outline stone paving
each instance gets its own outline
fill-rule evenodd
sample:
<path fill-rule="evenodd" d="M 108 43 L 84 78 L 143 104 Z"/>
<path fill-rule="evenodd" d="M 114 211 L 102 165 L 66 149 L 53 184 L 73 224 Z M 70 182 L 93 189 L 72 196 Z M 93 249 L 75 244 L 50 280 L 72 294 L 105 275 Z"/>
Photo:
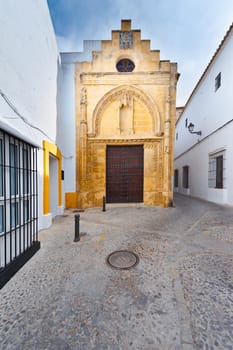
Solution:
<path fill-rule="evenodd" d="M 80 242 L 73 242 L 74 234 L 74 213 L 68 210 L 65 215 L 55 218 L 52 228 L 40 232 L 41 249 L 0 291 L 0 349 L 7 350 L 133 350 L 219 350 L 233 349 L 233 208 L 220 206 L 199 200 L 177 195 L 175 199 L 175 207 L 166 209 L 136 205 L 127 207 L 119 205 L 107 205 L 107 212 L 102 212 L 100 208 L 90 209 L 80 214 L 80 229 L 83 234 Z M 107 265 L 106 258 L 111 252 L 124 249 L 131 250 L 139 255 L 139 264 L 130 270 L 115 270 Z"/>

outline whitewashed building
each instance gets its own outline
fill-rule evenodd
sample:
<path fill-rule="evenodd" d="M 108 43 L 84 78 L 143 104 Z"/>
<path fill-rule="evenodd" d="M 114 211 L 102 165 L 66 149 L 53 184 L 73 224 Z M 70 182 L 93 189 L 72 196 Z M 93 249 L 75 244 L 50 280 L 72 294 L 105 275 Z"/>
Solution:
<path fill-rule="evenodd" d="M 1 69 L 0 78 L 0 288 L 19 267 L 39 249 L 38 231 L 51 225 L 53 216 L 63 212 L 61 171 L 62 167 L 62 156 L 57 145 L 57 87 L 59 60 L 60 59 L 55 36 L 46 0 L 37 1 L 25 0 L 18 1 L 12 0 L 0 1 L 0 65 Z"/>
<path fill-rule="evenodd" d="M 76 192 L 76 118 L 75 111 L 76 107 L 75 103 L 75 82 L 76 78 L 75 73 L 75 63 L 82 61 L 92 61 L 92 52 L 101 50 L 101 40 L 84 40 L 83 44 L 83 52 L 60 53 L 61 63 L 59 76 L 58 93 L 58 125 L 59 125 L 57 137 L 57 141 L 61 152 L 63 156 L 63 163 L 64 173 L 63 188 L 65 196 L 64 201 L 66 207 L 68 208 L 73 207 L 72 194 Z"/>
<path fill-rule="evenodd" d="M 175 157 L 174 190 L 181 193 L 201 198 L 210 201 L 223 204 L 233 204 L 233 117 L 232 91 L 233 71 L 233 24 L 229 29 L 206 69 L 197 84 L 188 100 L 182 113 L 176 125 L 175 146 Z"/>

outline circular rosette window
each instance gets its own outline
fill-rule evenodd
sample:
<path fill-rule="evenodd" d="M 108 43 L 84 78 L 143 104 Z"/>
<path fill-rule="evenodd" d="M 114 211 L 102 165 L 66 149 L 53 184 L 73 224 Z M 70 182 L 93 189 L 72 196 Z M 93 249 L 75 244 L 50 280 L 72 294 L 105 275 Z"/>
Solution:
<path fill-rule="evenodd" d="M 120 72 L 131 72 L 135 69 L 135 65 L 134 62 L 129 59 L 124 58 L 124 59 L 119 60 L 116 65 L 116 67 L 119 73 Z"/>

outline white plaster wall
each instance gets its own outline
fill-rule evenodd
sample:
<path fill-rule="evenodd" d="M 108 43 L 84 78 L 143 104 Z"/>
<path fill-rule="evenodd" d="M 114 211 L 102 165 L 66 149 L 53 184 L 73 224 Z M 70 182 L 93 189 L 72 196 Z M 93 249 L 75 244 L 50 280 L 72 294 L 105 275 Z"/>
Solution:
<path fill-rule="evenodd" d="M 95 51 L 100 51 L 102 48 L 102 44 L 101 40 L 84 40 L 83 43 L 83 52 L 77 52 L 61 53 L 61 59 L 63 64 L 67 63 L 71 64 L 77 62 L 87 61 L 91 61 L 92 59 L 92 52 Z"/>
<path fill-rule="evenodd" d="M 233 151 L 233 121 L 233 115 L 232 92 L 233 70 L 233 29 L 231 31 L 220 50 L 206 72 L 202 80 L 187 103 L 183 113 L 176 126 L 175 149 L 175 162 L 174 169 L 179 169 L 179 188 L 177 190 L 182 193 L 202 198 L 211 201 L 224 204 L 233 204 L 233 165 L 232 161 Z M 222 148 L 226 149 L 225 173 L 224 188 L 220 189 L 208 188 L 208 161 L 209 153 L 214 152 Z M 188 165 L 189 167 L 189 190 L 182 188 L 182 167 Z M 201 136 L 190 134 L 188 130 L 185 126 L 186 119 L 195 125 L 195 131 L 203 131 Z M 215 92 L 215 78 L 221 71 L 221 87 Z"/>
<path fill-rule="evenodd" d="M 64 193 L 69 192 L 76 192 L 76 127 L 75 104 L 76 104 L 75 97 L 75 62 L 90 61 L 92 58 L 92 52 L 96 50 L 101 50 L 101 41 L 97 40 L 86 40 L 84 43 L 84 52 L 65 53 L 61 53 L 61 64 L 59 76 L 58 105 L 58 124 L 59 126 L 57 136 L 57 143 L 63 156 L 64 179 L 63 184 Z"/>
<path fill-rule="evenodd" d="M 76 192 L 76 134 L 75 111 L 75 81 L 74 64 L 63 64 L 61 67 L 59 76 L 58 111 L 58 124 L 59 126 L 57 136 L 57 143 L 61 152 L 63 156 L 63 165 L 64 175 L 63 188 L 64 192 Z"/>
<path fill-rule="evenodd" d="M 174 168 L 179 170 L 179 185 L 178 192 L 185 194 L 187 194 L 186 189 L 182 188 L 182 170 L 183 166 L 189 166 L 189 185 L 190 195 L 211 201 L 216 203 L 233 205 L 233 165 L 232 161 L 233 157 L 233 122 L 221 129 L 189 151 L 180 157 L 176 159 Z M 209 154 L 223 148 L 226 150 L 226 156 L 224 168 L 225 168 L 224 188 L 222 189 L 208 188 L 208 164 Z"/>
<path fill-rule="evenodd" d="M 56 88 L 58 52 L 54 32 L 51 21 L 46 0 L 21 0 L 19 1 L 11 0 L 0 2 L 0 64 L 1 68 L 0 83 L 0 88 L 13 103 L 21 113 L 46 133 L 54 140 L 56 135 Z"/>
<path fill-rule="evenodd" d="M 176 127 L 176 132 L 178 135 L 178 140 L 175 140 L 175 157 L 194 144 L 201 140 L 214 131 L 233 118 L 232 90 L 233 72 L 233 30 L 232 30 L 223 47 L 216 57 L 210 68 L 187 105 Z M 200 136 L 190 134 L 185 126 L 186 117 L 188 120 L 188 125 L 191 121 L 195 126 L 196 131 L 202 130 L 202 135 Z M 215 92 L 215 79 L 219 72 L 221 72 L 222 82 L 220 88 Z"/>
<path fill-rule="evenodd" d="M 1 70 L 0 77 L 0 91 L 12 104 L 17 110 L 22 118 L 19 117 L 6 102 L 4 98 L 0 94 L 0 127 L 31 143 L 42 147 L 42 140 L 46 139 L 55 144 L 57 130 L 56 126 L 57 120 L 57 76 L 59 57 L 55 36 L 46 0 L 8 0 L 6 1 L 0 1 L 0 63 Z M 38 154 L 39 194 L 39 229 L 46 227 L 51 223 L 51 219 L 45 223 L 42 210 L 43 206 L 43 153 L 41 149 Z"/>

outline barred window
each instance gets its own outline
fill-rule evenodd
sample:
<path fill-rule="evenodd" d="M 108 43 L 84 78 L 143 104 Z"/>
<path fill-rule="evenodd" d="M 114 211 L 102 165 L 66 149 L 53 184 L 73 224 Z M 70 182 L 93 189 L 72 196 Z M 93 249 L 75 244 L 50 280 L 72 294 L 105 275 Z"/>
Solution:
<path fill-rule="evenodd" d="M 2 139 L 0 139 L 0 197 L 4 196 L 3 195 L 3 148 Z"/>
<path fill-rule="evenodd" d="M 18 193 L 18 146 L 15 144 L 10 143 L 9 157 L 10 163 L 10 194 L 13 195 L 17 195 Z"/>
<path fill-rule="evenodd" d="M 225 151 L 224 151 L 213 154 L 212 153 L 209 157 L 209 161 L 208 180 L 208 187 L 211 188 L 220 188 L 218 189 L 224 188 L 225 165 Z"/>
<path fill-rule="evenodd" d="M 184 166 L 183 169 L 183 188 L 189 188 L 189 166 Z"/>
<path fill-rule="evenodd" d="M 221 72 L 216 76 L 215 81 L 215 91 L 216 91 L 220 88 L 221 84 Z"/>
<path fill-rule="evenodd" d="M 3 205 L 0 205 L 0 235 L 4 230 L 4 222 L 3 209 Z"/>
<path fill-rule="evenodd" d="M 174 187 L 178 187 L 179 185 L 179 170 L 177 169 L 175 169 L 174 174 Z"/>
<path fill-rule="evenodd" d="M 16 228 L 19 224 L 19 204 L 16 200 L 16 202 L 12 202 L 10 206 L 10 228 L 13 229 L 11 228 Z"/>
<path fill-rule="evenodd" d="M 9 266 L 13 262 L 29 249 L 34 243 L 38 241 L 38 190 L 37 167 L 37 149 L 33 146 L 1 130 L 0 131 L 0 272 L 4 273 L 4 268 Z"/>

